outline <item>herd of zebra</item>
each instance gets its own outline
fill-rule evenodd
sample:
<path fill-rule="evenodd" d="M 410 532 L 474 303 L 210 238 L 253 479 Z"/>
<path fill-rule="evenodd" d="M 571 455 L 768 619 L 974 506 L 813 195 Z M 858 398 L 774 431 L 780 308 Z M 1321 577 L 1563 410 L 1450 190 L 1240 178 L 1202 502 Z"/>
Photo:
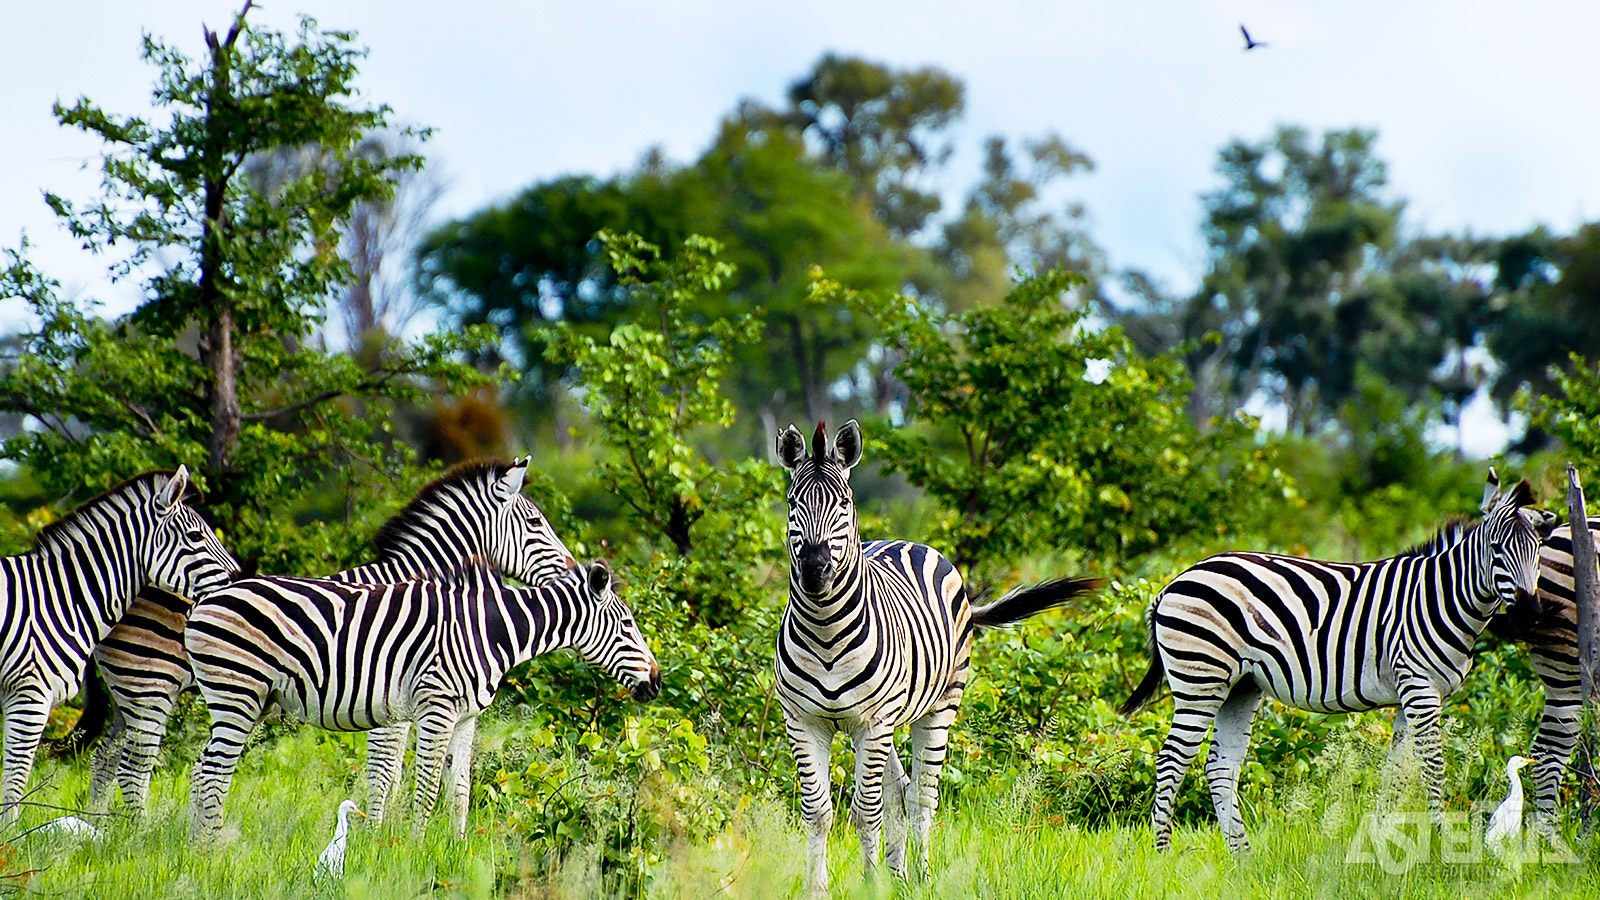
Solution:
<path fill-rule="evenodd" d="M 113 723 L 91 761 L 90 811 L 107 810 L 115 780 L 128 807 L 142 813 L 161 737 L 181 691 L 198 686 L 211 719 L 210 735 L 191 777 L 191 840 L 214 840 L 234 771 L 251 731 L 270 714 L 335 730 L 368 732 L 366 813 L 379 822 L 398 788 L 410 725 L 417 726 L 413 831 L 425 830 L 442 784 L 450 790 L 453 831 L 465 834 L 476 721 L 509 668 L 545 652 L 571 647 L 646 702 L 660 693 L 662 672 L 603 561 L 579 564 L 523 489 L 527 458 L 462 464 L 425 487 L 376 533 L 374 563 L 320 578 L 239 575 L 239 566 L 187 499 L 187 471 L 145 473 L 86 503 L 40 531 L 32 552 L 1 560 L 0 701 L 4 741 L 0 825 L 14 824 L 49 712 L 80 690 L 92 657 L 114 703 Z M 1451 521 L 1431 542 L 1375 563 L 1336 563 L 1258 553 L 1226 553 L 1201 561 L 1163 588 L 1149 611 L 1151 668 L 1123 709 L 1132 713 L 1166 681 L 1175 701 L 1172 727 L 1158 757 L 1153 819 L 1157 847 L 1169 845 L 1174 797 L 1203 738 L 1212 734 L 1206 773 L 1228 845 L 1248 846 L 1235 792 L 1254 717 L 1264 696 L 1313 711 L 1349 711 L 1399 705 L 1396 728 L 1417 746 L 1435 811 L 1441 803 L 1440 704 L 1462 684 L 1477 637 L 1490 623 L 1527 641 L 1547 695 L 1535 746 L 1538 818 L 1544 828 L 1554 821 L 1560 781 L 1574 746 L 1579 702 L 1570 532 L 1536 508 L 1526 481 L 1502 492 L 1491 469 L 1479 522 Z M 809 443 L 792 425 L 777 435 L 777 459 L 791 474 L 788 495 L 789 594 L 775 645 L 776 690 L 797 764 L 811 890 L 827 886 L 827 840 L 833 821 L 829 750 L 837 731 L 852 739 L 856 756 L 851 813 L 868 871 L 882 858 L 896 875 L 907 875 L 907 838 L 915 834 L 919 871 L 925 875 L 948 733 L 960 705 L 975 636 L 1093 593 L 1099 580 L 1069 577 L 1021 589 L 975 607 L 955 566 L 931 546 L 900 540 L 861 541 L 849 475 L 862 458 L 862 431 L 853 419 L 831 436 L 819 424 Z M 910 766 L 894 746 L 900 728 L 910 730 Z"/>

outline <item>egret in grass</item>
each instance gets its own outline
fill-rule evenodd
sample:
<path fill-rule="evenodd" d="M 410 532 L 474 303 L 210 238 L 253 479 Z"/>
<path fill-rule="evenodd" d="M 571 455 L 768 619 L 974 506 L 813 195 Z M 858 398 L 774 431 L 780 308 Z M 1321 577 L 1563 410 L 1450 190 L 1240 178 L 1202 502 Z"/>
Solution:
<path fill-rule="evenodd" d="M 1530 760 L 1515 754 L 1507 761 L 1506 770 L 1510 785 L 1507 797 L 1493 812 L 1485 838 L 1485 844 L 1498 853 L 1521 842 L 1524 796 L 1519 772 Z"/>
<path fill-rule="evenodd" d="M 103 835 L 102 831 L 96 826 L 90 822 L 77 816 L 67 815 L 50 821 L 38 827 L 37 832 L 45 834 L 62 834 L 99 840 Z"/>
<path fill-rule="evenodd" d="M 353 812 L 366 818 L 366 815 L 354 801 L 346 799 L 338 806 L 338 819 L 335 834 L 318 859 L 314 873 L 314 880 L 320 881 L 327 878 L 343 878 L 344 866 L 349 827 L 349 814 Z"/>

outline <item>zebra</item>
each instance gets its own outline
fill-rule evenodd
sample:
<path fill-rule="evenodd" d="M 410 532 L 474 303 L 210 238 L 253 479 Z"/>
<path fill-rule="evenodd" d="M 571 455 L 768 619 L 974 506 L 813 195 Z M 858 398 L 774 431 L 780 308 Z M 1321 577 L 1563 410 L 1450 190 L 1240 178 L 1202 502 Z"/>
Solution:
<path fill-rule="evenodd" d="M 174 471 L 146 472 L 94 498 L 40 531 L 30 553 L 0 558 L 0 595 L 6 600 L 0 620 L 0 712 L 4 719 L 4 773 L 0 780 L 0 827 L 14 824 L 50 710 L 78 692 L 92 648 L 113 628 L 142 584 L 151 583 L 201 597 L 231 581 L 240 567 L 201 516 L 183 501 L 190 480 L 186 466 Z"/>
<path fill-rule="evenodd" d="M 480 554 L 512 577 L 535 586 L 567 572 L 576 562 L 537 506 L 521 492 L 530 460 L 525 457 L 513 461 L 479 460 L 458 464 L 418 491 L 413 500 L 381 526 L 373 540 L 378 560 L 328 577 L 354 584 L 377 584 L 408 580 L 432 571 L 447 571 Z M 182 637 L 192 602 L 182 595 L 146 588 L 94 654 L 116 708 L 111 729 L 92 757 L 89 802 L 92 811 L 104 811 L 108 806 L 114 773 L 131 810 L 143 812 L 159 745 L 180 693 L 195 683 Z M 366 814 L 381 824 L 390 798 L 397 791 L 411 723 L 401 722 L 369 731 L 367 760 L 368 798 Z"/>
<path fill-rule="evenodd" d="M 861 541 L 849 475 L 863 455 L 859 423 L 850 419 L 829 443 L 824 424 L 817 425 L 808 457 L 802 435 L 791 425 L 777 436 L 777 458 L 792 475 L 787 495 L 790 590 L 776 642 L 776 689 L 799 772 L 802 812 L 808 839 L 808 884 L 813 894 L 827 891 L 827 841 L 833 818 L 829 776 L 831 740 L 837 730 L 853 738 L 856 756 L 852 817 L 861 841 L 862 862 L 869 875 L 876 866 L 887 792 L 886 862 L 897 878 L 906 876 L 907 818 L 918 840 L 920 875 L 929 870 L 929 832 L 939 796 L 938 780 L 946 754 L 947 731 L 955 720 L 967 679 L 974 632 L 1014 623 L 1098 588 L 1098 579 L 1063 579 L 1014 592 L 988 605 L 972 608 L 961 576 L 951 562 L 930 546 L 901 540 Z M 894 730 L 909 725 L 913 758 L 909 780 L 894 745 Z"/>
<path fill-rule="evenodd" d="M 1231 851 L 1248 850 L 1248 840 L 1235 792 L 1253 720 L 1264 695 L 1309 711 L 1346 712 L 1398 705 L 1421 757 L 1430 806 L 1436 817 L 1442 812 L 1441 701 L 1458 689 L 1470 665 L 1473 643 L 1501 603 L 1528 602 L 1536 587 L 1541 543 L 1555 525 L 1553 514 L 1524 507 L 1534 501 L 1526 480 L 1503 494 L 1492 470 L 1482 506 L 1484 521 L 1469 527 L 1446 527 L 1439 538 L 1409 552 L 1377 562 L 1335 563 L 1262 553 L 1230 552 L 1204 559 L 1172 580 L 1155 599 L 1149 615 L 1151 667 L 1121 711 L 1129 715 L 1154 695 L 1164 674 L 1174 696 L 1173 724 L 1159 753 L 1152 821 L 1157 850 L 1170 847 L 1174 798 L 1203 737 L 1215 725 L 1206 771 L 1217 816 Z"/>
<path fill-rule="evenodd" d="M 246 740 L 270 704 L 279 705 L 286 718 L 340 731 L 366 730 L 410 719 L 417 724 L 413 833 L 421 837 L 439 792 L 442 766 L 450 769 L 454 834 L 465 837 L 472 745 L 478 715 L 491 703 L 500 680 L 510 668 L 543 653 L 569 646 L 616 678 L 642 703 L 655 698 L 661 689 L 660 669 L 626 605 L 613 593 L 611 573 L 602 561 L 580 567 L 538 588 L 506 587 L 492 568 L 476 560 L 448 578 L 372 586 L 346 584 L 330 580 L 280 577 L 243 579 L 195 604 L 184 638 L 212 722 L 209 739 L 193 772 L 191 792 L 191 841 L 205 845 L 219 832 L 229 784 Z"/>
<path fill-rule="evenodd" d="M 1526 643 L 1532 667 L 1544 685 L 1545 701 L 1538 729 L 1529 755 L 1534 759 L 1535 791 L 1534 823 L 1541 832 L 1551 833 L 1557 824 L 1560 784 L 1576 745 L 1581 707 L 1577 629 L 1577 609 L 1574 597 L 1574 567 L 1571 525 L 1561 524 L 1541 546 L 1537 600 L 1540 606 L 1535 616 L 1496 616 L 1487 627 L 1501 637 Z M 1588 525 L 1600 550 L 1600 518 L 1588 518 Z"/>

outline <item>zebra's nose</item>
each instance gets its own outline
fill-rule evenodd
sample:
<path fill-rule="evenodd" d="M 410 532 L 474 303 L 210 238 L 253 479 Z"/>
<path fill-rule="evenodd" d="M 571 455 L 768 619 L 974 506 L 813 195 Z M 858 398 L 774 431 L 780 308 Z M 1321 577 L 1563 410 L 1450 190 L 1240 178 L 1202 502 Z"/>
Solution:
<path fill-rule="evenodd" d="M 638 683 L 631 692 L 634 699 L 639 702 L 649 702 L 659 695 L 662 685 L 661 673 L 658 664 L 652 661 L 648 679 Z"/>

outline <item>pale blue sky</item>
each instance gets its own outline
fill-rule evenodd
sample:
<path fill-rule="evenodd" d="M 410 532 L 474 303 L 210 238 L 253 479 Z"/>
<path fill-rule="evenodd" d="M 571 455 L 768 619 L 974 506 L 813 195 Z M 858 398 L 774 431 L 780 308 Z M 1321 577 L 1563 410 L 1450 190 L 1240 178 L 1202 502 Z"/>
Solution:
<path fill-rule="evenodd" d="M 1600 215 L 1600 122 L 1593 93 L 1600 82 L 1600 4 L 1577 2 L 1259 2 L 1252 0 L 1082 2 L 840 2 L 786 3 L 587 0 L 581 3 L 505 2 L 420 3 L 403 0 L 265 0 L 252 21 L 288 30 L 303 11 L 330 28 L 354 28 L 371 51 L 362 79 L 370 99 L 393 106 L 399 118 L 438 129 L 432 152 L 450 182 L 440 215 L 464 214 L 552 175 L 579 172 L 609 174 L 630 167 L 652 143 L 686 161 L 706 146 L 718 118 L 746 95 L 771 103 L 826 50 L 854 53 L 900 66 L 935 64 L 966 81 L 968 112 L 958 131 L 957 181 L 976 168 L 976 146 L 989 133 L 1018 137 L 1053 129 L 1092 156 L 1099 168 L 1071 186 L 1113 268 L 1144 267 L 1176 291 L 1192 288 L 1203 266 L 1199 195 L 1215 186 L 1215 151 L 1231 137 L 1262 138 L 1279 122 L 1317 128 L 1376 127 L 1395 193 L 1408 199 L 1410 227 L 1500 234 L 1543 223 L 1562 231 Z M 57 230 L 38 196 L 44 187 L 78 199 L 93 196 L 94 177 L 79 170 L 97 147 L 53 124 L 49 104 L 86 94 L 113 111 L 146 109 L 151 71 L 137 59 L 142 28 L 197 52 L 203 23 L 225 29 L 238 1 L 56 2 L 12 4 L 0 40 L 0 241 L 11 247 L 26 228 L 40 264 L 74 290 L 127 303 L 99 281 L 99 266 Z M 1271 46 L 1246 54 L 1237 28 L 1241 21 Z"/>

